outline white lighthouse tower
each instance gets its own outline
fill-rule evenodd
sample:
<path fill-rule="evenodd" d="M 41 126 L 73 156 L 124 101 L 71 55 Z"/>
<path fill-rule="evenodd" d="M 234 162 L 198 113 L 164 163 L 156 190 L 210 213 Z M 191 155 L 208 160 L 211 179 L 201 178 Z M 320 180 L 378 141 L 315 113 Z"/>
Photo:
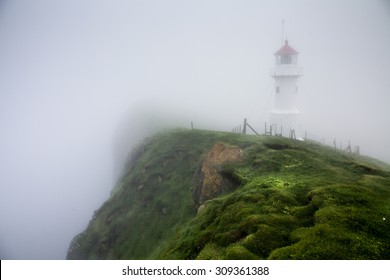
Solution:
<path fill-rule="evenodd" d="M 298 52 L 291 47 L 286 39 L 284 46 L 275 53 L 275 66 L 271 71 L 271 75 L 275 80 L 275 99 L 274 108 L 270 114 L 270 120 L 272 128 L 272 133 L 287 136 L 294 137 L 298 139 L 302 139 L 299 130 L 299 112 L 296 107 L 296 98 L 298 90 L 296 84 L 298 79 L 302 74 L 302 68 L 297 66 L 297 60 Z"/>

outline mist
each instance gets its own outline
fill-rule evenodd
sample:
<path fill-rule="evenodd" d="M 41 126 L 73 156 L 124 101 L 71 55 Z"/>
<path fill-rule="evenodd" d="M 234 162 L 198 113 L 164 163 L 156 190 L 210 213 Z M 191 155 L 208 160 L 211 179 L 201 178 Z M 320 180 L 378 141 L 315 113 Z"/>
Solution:
<path fill-rule="evenodd" d="M 255 1 L 181 1 L 177 0 L 157 1 L 94 1 L 4 0 L 0 5 L 0 259 L 64 259 L 71 239 L 85 229 L 94 212 L 109 197 L 129 148 L 144 137 L 163 127 L 188 127 L 193 122 L 195 128 L 229 131 L 245 119 L 261 133 L 273 103 L 274 82 L 269 71 L 274 65 L 274 54 L 283 44 L 281 21 L 285 21 L 284 36 L 299 53 L 298 64 L 304 69 L 298 85 L 298 108 L 301 112 L 301 124 L 308 137 L 332 145 L 333 139 L 345 144 L 359 145 L 361 153 L 390 163 L 389 107 L 390 103 L 390 5 L 388 1 L 303 1 Z"/>

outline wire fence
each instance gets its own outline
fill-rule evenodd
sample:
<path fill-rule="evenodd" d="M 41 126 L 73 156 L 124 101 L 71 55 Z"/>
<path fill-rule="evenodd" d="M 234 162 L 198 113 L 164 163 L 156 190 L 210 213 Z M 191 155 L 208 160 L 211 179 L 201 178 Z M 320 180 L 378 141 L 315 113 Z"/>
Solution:
<path fill-rule="evenodd" d="M 360 146 L 356 145 L 352 146 L 350 141 L 348 141 L 347 145 L 344 147 L 342 142 L 336 140 L 338 139 L 334 138 L 331 145 L 327 144 L 324 137 L 318 137 L 305 131 L 303 135 L 299 135 L 295 129 L 290 129 L 283 131 L 283 127 L 276 128 L 276 126 L 268 125 L 265 121 L 264 125 L 264 129 L 263 133 L 259 133 L 249 124 L 247 119 L 245 118 L 242 126 L 240 123 L 239 125 L 234 127 L 231 131 L 233 133 L 243 134 L 247 134 L 250 129 L 255 135 L 263 135 L 279 137 L 287 137 L 293 139 L 307 141 L 307 140 L 314 141 L 320 143 L 324 145 L 332 146 L 335 150 L 339 150 L 344 152 L 350 154 L 360 155 Z"/>

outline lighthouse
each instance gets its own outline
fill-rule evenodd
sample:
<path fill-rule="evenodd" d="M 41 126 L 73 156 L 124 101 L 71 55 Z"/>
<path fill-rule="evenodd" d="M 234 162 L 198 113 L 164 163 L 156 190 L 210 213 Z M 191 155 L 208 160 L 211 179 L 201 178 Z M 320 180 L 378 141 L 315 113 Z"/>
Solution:
<path fill-rule="evenodd" d="M 300 76 L 302 76 L 302 68 L 297 65 L 298 52 L 289 45 L 286 39 L 284 46 L 275 53 L 275 66 L 271 71 L 271 77 L 273 77 L 275 81 L 275 91 L 274 108 L 270 114 L 270 120 L 272 128 L 272 133 L 277 135 L 288 136 L 293 138 L 302 139 L 300 134 L 299 123 L 299 112 L 296 107 L 296 99 L 298 91 L 297 85 L 297 81 Z"/>

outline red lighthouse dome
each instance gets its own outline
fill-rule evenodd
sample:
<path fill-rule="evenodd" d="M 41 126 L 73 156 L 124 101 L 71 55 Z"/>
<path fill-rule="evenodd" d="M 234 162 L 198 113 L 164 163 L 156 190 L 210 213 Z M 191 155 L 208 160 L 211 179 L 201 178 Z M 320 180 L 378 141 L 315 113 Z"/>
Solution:
<path fill-rule="evenodd" d="M 297 59 L 298 51 L 297 51 L 291 47 L 288 43 L 288 40 L 286 40 L 285 43 L 286 44 L 275 53 L 276 60 L 276 64 L 278 65 L 283 64 L 297 64 Z"/>

